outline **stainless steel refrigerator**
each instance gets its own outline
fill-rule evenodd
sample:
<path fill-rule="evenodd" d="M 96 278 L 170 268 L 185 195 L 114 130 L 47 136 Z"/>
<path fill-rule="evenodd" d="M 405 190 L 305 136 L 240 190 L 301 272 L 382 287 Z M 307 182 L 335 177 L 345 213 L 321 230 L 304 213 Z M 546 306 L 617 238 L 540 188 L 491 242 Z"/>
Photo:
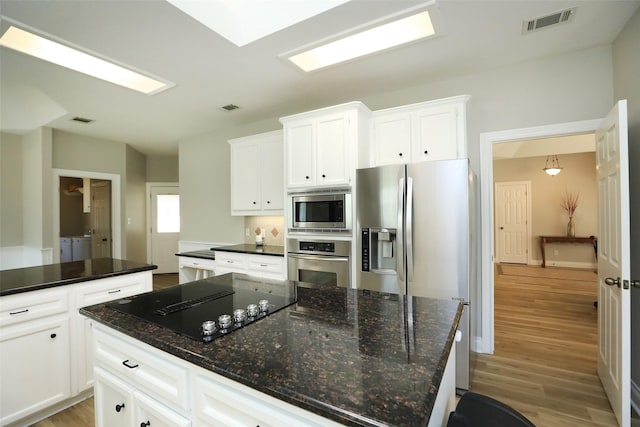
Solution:
<path fill-rule="evenodd" d="M 469 302 L 471 215 L 471 193 L 473 177 L 466 159 L 426 162 L 404 165 L 391 165 L 357 170 L 356 181 L 357 242 L 356 287 L 390 293 L 458 300 L 465 303 L 459 329 L 462 334 L 462 341 L 457 343 L 456 358 L 456 388 L 463 390 L 469 390 Z"/>

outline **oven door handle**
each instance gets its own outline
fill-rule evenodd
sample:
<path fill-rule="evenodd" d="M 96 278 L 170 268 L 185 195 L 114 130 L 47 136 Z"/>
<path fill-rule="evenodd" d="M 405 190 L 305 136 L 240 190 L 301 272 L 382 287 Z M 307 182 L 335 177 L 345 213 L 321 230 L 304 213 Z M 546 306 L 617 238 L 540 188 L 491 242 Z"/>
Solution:
<path fill-rule="evenodd" d="M 350 258 L 346 257 L 326 256 L 317 255 L 295 254 L 289 253 L 288 256 L 292 258 L 304 260 L 323 261 L 331 261 L 348 262 Z"/>

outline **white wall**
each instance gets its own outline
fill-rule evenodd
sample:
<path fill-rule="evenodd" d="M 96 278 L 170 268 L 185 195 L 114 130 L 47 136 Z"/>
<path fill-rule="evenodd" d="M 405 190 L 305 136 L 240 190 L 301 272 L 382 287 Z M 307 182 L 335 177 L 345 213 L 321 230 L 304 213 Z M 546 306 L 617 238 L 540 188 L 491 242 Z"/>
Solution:
<path fill-rule="evenodd" d="M 638 190 L 640 186 L 640 44 L 640 9 L 633 16 L 613 44 L 614 90 L 616 100 L 623 99 L 628 99 L 628 125 L 630 168 L 630 190 L 631 244 L 631 279 L 640 280 L 640 194 Z M 631 311 L 632 353 L 632 399 L 636 406 L 636 410 L 640 411 L 640 289 L 633 289 L 631 293 L 632 301 Z"/>
<path fill-rule="evenodd" d="M 0 134 L 0 247 L 22 246 L 23 242 L 22 230 L 23 226 L 22 211 L 22 137 L 4 132 Z"/>

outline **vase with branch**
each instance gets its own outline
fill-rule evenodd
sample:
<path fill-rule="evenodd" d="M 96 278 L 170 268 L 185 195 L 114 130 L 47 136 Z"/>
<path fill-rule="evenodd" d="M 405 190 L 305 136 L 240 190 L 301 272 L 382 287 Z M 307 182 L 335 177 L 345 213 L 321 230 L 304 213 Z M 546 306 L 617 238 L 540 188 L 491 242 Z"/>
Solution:
<path fill-rule="evenodd" d="M 575 213 L 578 206 L 579 197 L 579 193 L 568 192 L 563 195 L 562 199 L 561 206 L 566 213 L 567 213 L 569 218 L 567 226 L 567 238 L 575 238 L 575 225 L 573 219 Z"/>

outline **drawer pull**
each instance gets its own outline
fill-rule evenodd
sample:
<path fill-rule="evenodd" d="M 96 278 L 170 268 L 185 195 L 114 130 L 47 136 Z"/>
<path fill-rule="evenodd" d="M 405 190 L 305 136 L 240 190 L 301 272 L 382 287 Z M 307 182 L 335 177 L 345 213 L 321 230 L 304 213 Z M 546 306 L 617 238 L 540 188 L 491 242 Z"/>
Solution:
<path fill-rule="evenodd" d="M 268 267 L 268 264 L 260 264 L 260 267 Z"/>
<path fill-rule="evenodd" d="M 118 411 L 118 413 L 125 408 L 125 404 L 123 403 L 121 404 L 116 404 L 115 409 L 117 413 Z"/>
<path fill-rule="evenodd" d="M 131 369 L 136 368 L 139 366 L 138 364 L 132 365 L 128 362 L 130 362 L 128 359 L 124 361 L 123 360 L 122 364 L 127 367 Z"/>
<path fill-rule="evenodd" d="M 28 312 L 30 310 L 28 309 L 24 309 L 24 310 L 13 312 L 8 313 L 11 315 L 15 315 Z"/>
<path fill-rule="evenodd" d="M 228 260 L 225 262 L 233 264 L 235 262 L 232 260 Z"/>
<path fill-rule="evenodd" d="M 140 425 L 140 427 L 146 427 L 150 426 L 150 421 L 145 422 L 147 423 L 143 422 Z"/>
<path fill-rule="evenodd" d="M 108 291 L 108 294 L 114 294 L 122 291 L 120 290 L 122 289 L 116 289 L 118 290 Z"/>

